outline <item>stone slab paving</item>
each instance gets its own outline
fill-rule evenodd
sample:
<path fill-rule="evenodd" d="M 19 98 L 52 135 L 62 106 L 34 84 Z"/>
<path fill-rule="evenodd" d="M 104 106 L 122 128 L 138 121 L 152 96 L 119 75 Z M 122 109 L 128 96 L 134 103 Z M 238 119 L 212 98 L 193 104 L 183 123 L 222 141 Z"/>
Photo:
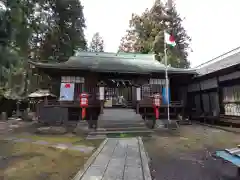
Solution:
<path fill-rule="evenodd" d="M 141 138 L 109 138 L 104 141 L 105 144 L 98 149 L 98 153 L 93 155 L 96 157 L 91 157 L 91 163 L 87 162 L 88 167 L 85 166 L 85 170 L 80 173 L 82 174 L 73 179 L 76 180 L 151 180 L 151 177 L 148 165 L 148 160 L 143 145 Z"/>

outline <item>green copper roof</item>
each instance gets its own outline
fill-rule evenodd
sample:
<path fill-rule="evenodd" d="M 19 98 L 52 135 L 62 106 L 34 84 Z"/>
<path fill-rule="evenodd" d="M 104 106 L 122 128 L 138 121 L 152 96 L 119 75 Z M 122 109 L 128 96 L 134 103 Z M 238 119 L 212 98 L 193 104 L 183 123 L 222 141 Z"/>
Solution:
<path fill-rule="evenodd" d="M 68 61 L 61 63 L 44 63 L 30 62 L 37 67 L 44 68 L 48 68 L 71 69 L 78 69 L 94 71 L 99 72 L 108 72 L 131 73 L 135 73 L 144 74 L 153 73 L 157 73 L 165 71 L 165 65 L 155 60 L 153 54 L 143 54 L 121 53 L 99 53 L 79 52 L 74 56 L 70 57 Z M 183 73 L 196 74 L 195 70 L 191 69 L 183 69 L 168 67 L 169 73 Z"/>

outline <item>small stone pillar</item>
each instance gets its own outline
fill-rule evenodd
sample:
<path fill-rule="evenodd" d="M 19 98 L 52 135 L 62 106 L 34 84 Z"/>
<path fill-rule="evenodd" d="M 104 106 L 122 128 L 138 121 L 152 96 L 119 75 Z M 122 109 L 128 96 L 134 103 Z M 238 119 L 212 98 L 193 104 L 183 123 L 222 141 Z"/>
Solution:
<path fill-rule="evenodd" d="M 137 85 L 139 86 L 136 86 L 136 113 L 139 114 L 139 104 L 141 100 L 141 86 Z"/>
<path fill-rule="evenodd" d="M 6 112 L 2 112 L 0 115 L 1 115 L 0 118 L 0 120 L 5 121 L 7 120 L 7 113 Z"/>
<path fill-rule="evenodd" d="M 98 82 L 99 89 L 99 93 L 100 107 L 100 113 L 103 114 L 104 103 L 105 99 L 105 92 L 104 94 L 105 88 L 105 84 L 102 80 L 99 84 Z"/>

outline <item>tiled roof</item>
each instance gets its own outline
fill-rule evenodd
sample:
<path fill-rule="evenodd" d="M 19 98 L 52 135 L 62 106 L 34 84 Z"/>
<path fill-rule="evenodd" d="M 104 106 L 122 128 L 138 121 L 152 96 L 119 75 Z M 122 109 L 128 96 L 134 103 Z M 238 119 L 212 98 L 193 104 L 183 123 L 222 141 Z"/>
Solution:
<path fill-rule="evenodd" d="M 151 54 L 147 54 L 117 53 L 119 54 L 113 53 L 97 53 L 81 52 L 71 57 L 70 56 L 69 60 L 63 63 L 57 63 L 53 64 L 47 63 L 29 62 L 37 67 L 47 68 L 70 69 L 81 69 L 94 71 L 99 72 L 109 72 L 132 73 L 143 74 L 165 72 L 165 65 L 155 60 Z M 196 71 L 192 69 L 184 69 L 168 67 L 169 73 L 183 73 L 196 74 Z"/>
<path fill-rule="evenodd" d="M 203 64 L 203 66 L 196 69 L 196 70 L 200 77 L 201 76 L 208 74 L 224 69 L 235 65 L 240 64 L 240 47 L 238 48 L 237 48 L 216 58 L 210 61 L 206 64 Z"/>

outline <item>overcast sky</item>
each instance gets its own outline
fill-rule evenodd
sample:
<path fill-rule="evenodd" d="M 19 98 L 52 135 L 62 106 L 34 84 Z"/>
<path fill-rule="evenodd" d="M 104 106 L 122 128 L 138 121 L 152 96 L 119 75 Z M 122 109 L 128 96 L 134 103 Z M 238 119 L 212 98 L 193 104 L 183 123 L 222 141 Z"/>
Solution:
<path fill-rule="evenodd" d="M 240 0 L 175 0 L 178 11 L 183 18 L 185 18 L 183 24 L 188 34 L 192 38 L 191 47 L 194 51 L 190 53 L 189 58 L 192 67 L 193 67 L 207 61 L 228 51 L 239 46 L 240 46 L 240 34 L 239 36 L 240 28 L 240 9 L 239 11 L 240 4 Z M 116 52 L 120 43 L 120 39 L 125 35 L 125 32 L 128 28 L 129 22 L 132 13 L 141 14 L 146 8 L 150 8 L 153 4 L 155 0 L 81 0 L 84 7 L 84 12 L 87 27 L 85 33 L 87 39 L 89 42 L 95 32 L 99 32 L 105 42 L 105 52 Z"/>

